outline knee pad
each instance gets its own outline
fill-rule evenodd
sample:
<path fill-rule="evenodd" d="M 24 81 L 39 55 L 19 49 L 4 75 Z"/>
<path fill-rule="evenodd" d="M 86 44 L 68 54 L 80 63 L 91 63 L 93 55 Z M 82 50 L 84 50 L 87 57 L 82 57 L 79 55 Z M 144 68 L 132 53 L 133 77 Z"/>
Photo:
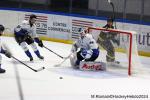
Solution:
<path fill-rule="evenodd" d="M 29 45 L 32 47 L 32 48 L 34 52 L 38 50 L 36 45 L 37 44 L 33 43 Z"/>
<path fill-rule="evenodd" d="M 28 49 L 27 44 L 25 42 L 21 42 L 23 43 L 20 43 L 20 45 L 24 51 L 27 51 Z"/>

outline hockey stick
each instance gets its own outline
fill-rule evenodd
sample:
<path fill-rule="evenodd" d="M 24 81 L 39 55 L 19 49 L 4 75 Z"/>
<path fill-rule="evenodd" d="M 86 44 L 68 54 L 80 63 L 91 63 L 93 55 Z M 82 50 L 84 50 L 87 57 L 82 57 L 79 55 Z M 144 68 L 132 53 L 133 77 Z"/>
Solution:
<path fill-rule="evenodd" d="M 113 18 L 115 26 L 115 29 L 117 29 L 116 23 L 115 19 L 116 19 L 115 13 L 115 9 L 114 4 L 111 0 L 107 0 L 110 5 L 112 6 L 113 14 Z"/>
<path fill-rule="evenodd" d="M 61 58 L 63 59 L 65 58 L 60 55 L 56 53 L 50 49 L 45 46 L 43 46 L 43 47 L 56 55 Z"/>
<path fill-rule="evenodd" d="M 68 58 L 65 59 L 61 62 L 58 64 L 57 64 L 53 66 L 58 67 L 62 65 Z"/>
<path fill-rule="evenodd" d="M 42 67 L 36 70 L 37 69 L 34 69 L 21 61 L 13 56 L 11 56 L 11 57 L 19 62 L 27 67 L 35 72 L 37 72 L 41 71 L 45 69 L 45 67 Z"/>
<path fill-rule="evenodd" d="M 57 64 L 53 66 L 58 67 L 62 65 L 66 60 L 70 58 L 70 56 L 74 53 L 70 53 L 67 57 L 62 57 L 65 59 L 63 61 L 58 64 Z"/>

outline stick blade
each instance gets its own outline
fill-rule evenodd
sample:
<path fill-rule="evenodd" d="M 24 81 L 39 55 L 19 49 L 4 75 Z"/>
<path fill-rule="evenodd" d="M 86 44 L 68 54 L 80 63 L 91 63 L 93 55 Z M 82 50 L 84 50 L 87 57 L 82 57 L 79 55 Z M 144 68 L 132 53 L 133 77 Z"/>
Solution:
<path fill-rule="evenodd" d="M 37 72 L 41 71 L 45 69 L 45 67 L 42 67 L 34 71 Z"/>
<path fill-rule="evenodd" d="M 54 67 L 60 67 L 61 65 L 62 64 L 58 64 L 54 65 Z"/>

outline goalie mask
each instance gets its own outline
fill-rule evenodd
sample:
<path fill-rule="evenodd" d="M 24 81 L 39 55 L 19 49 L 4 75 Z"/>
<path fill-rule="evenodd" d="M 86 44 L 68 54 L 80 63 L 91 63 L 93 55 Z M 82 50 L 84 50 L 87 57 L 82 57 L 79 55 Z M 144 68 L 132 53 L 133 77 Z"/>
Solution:
<path fill-rule="evenodd" d="M 80 28 L 79 31 L 81 37 L 83 37 L 87 34 L 88 30 L 88 28 Z"/>

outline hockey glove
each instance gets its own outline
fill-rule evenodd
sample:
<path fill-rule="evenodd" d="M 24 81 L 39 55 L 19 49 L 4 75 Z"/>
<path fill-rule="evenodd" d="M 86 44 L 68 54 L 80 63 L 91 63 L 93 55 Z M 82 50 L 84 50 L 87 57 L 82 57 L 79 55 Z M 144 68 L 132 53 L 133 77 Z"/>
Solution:
<path fill-rule="evenodd" d="M 38 46 L 43 47 L 44 46 L 42 40 L 41 40 L 38 38 L 34 38 L 35 42 L 38 43 Z"/>
<path fill-rule="evenodd" d="M 38 44 L 40 47 L 43 47 L 43 43 L 41 39 Z"/>
<path fill-rule="evenodd" d="M 9 58 L 11 58 L 11 56 L 12 56 L 10 52 L 6 51 L 5 52 L 5 56 Z"/>

